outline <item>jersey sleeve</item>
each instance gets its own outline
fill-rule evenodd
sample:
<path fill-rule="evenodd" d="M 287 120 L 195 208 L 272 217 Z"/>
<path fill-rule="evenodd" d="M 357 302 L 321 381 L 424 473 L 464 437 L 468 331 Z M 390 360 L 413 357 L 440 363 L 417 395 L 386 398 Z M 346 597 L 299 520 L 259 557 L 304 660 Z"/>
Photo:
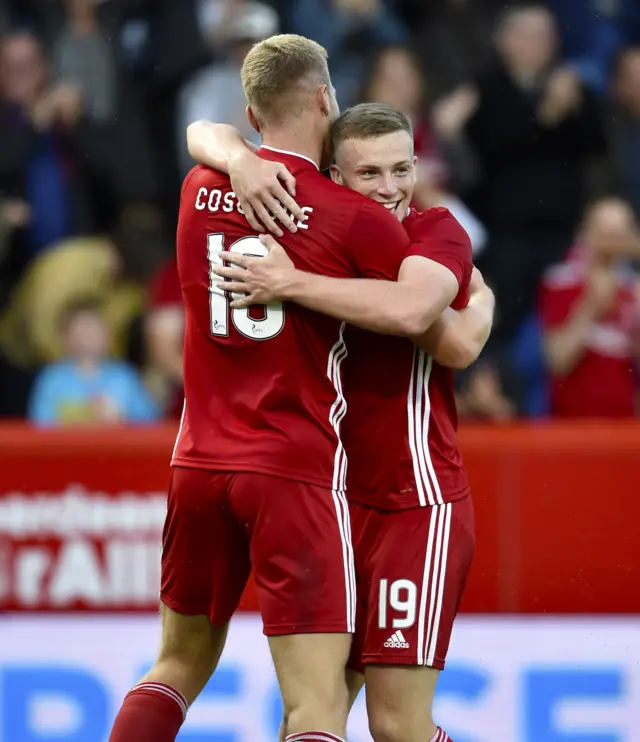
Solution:
<path fill-rule="evenodd" d="M 411 223 L 407 228 L 411 244 L 405 256 L 422 256 L 439 263 L 448 268 L 456 277 L 461 289 L 469 285 L 473 268 L 473 258 L 471 242 L 467 232 L 447 209 L 438 208 L 430 210 Z"/>
<path fill-rule="evenodd" d="M 397 281 L 399 269 L 410 243 L 405 230 L 397 219 L 374 201 L 367 200 L 359 207 L 348 233 L 346 248 L 353 266 L 358 277 Z"/>

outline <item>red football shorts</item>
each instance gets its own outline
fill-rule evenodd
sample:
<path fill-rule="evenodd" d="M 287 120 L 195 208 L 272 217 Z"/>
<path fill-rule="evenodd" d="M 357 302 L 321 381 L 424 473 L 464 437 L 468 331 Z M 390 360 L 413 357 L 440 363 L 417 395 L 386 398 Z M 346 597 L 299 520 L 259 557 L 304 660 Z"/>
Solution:
<path fill-rule="evenodd" d="M 474 518 L 471 496 L 458 501 L 434 506 L 395 511 L 383 511 L 355 503 L 350 504 L 353 543 L 355 555 L 358 599 L 355 636 L 349 667 L 362 673 L 365 664 L 420 665 L 443 669 L 454 622 L 466 582 L 474 550 Z"/>
<path fill-rule="evenodd" d="M 172 472 L 163 541 L 161 599 L 169 608 L 187 615 L 207 614 L 214 625 L 225 625 L 237 608 L 251 569 L 255 577 L 265 634 L 273 635 L 328 632 L 353 632 L 355 625 L 355 582 L 348 507 L 344 493 L 263 474 L 221 472 L 175 467 Z"/>

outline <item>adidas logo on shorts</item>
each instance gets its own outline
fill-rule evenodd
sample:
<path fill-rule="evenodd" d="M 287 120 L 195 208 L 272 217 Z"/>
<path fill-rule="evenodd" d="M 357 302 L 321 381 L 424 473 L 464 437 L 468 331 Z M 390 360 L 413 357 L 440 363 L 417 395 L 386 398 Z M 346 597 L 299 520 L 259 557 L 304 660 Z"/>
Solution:
<path fill-rule="evenodd" d="M 396 631 L 384 644 L 384 648 L 409 649 L 409 643 L 405 639 L 401 631 Z"/>

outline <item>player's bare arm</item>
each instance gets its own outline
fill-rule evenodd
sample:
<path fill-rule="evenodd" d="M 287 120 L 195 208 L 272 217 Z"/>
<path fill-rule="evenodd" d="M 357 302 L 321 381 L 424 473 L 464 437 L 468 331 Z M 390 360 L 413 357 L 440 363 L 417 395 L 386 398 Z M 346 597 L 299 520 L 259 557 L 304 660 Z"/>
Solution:
<path fill-rule="evenodd" d="M 492 291 L 484 282 L 479 271 L 474 269 L 471 287 L 472 292 L 468 306 L 459 312 L 447 307 L 425 334 L 411 339 L 441 365 L 456 369 L 465 369 L 477 360 L 485 345 L 492 329 L 495 299 Z M 232 307 L 242 307 L 254 304 L 265 304 L 285 298 L 298 272 L 282 247 L 275 243 L 266 258 L 251 259 L 241 264 L 247 267 L 216 269 L 217 274 L 231 277 L 231 282 L 220 283 L 219 287 L 235 292 L 249 292 L 247 296 L 232 303 Z M 239 255 L 230 253 L 228 261 L 240 264 Z M 220 257 L 226 260 L 226 253 Z"/>
<path fill-rule="evenodd" d="M 430 355 L 441 365 L 456 369 L 466 369 L 478 359 L 488 340 L 492 329 L 495 305 L 495 298 L 491 289 L 485 284 L 479 271 L 474 268 L 474 279 L 472 279 L 472 292 L 468 306 L 458 312 L 448 307 L 437 320 L 421 338 L 414 338 L 415 343 Z"/>
<path fill-rule="evenodd" d="M 197 120 L 187 128 L 187 144 L 189 152 L 193 159 L 207 166 L 229 175 L 232 187 L 251 227 L 259 233 L 268 231 L 278 236 L 283 234 L 278 222 L 291 232 L 297 232 L 297 220 L 305 220 L 306 216 L 295 200 L 296 186 L 295 179 L 284 164 L 262 159 L 255 154 L 255 146 L 242 138 L 238 130 L 229 125 Z"/>
<path fill-rule="evenodd" d="M 246 292 L 248 296 L 234 300 L 231 306 L 238 308 L 280 300 L 290 300 L 308 308 L 342 320 L 359 327 L 379 333 L 413 338 L 421 336 L 453 301 L 459 289 L 458 281 L 452 272 L 441 264 L 421 256 L 407 256 L 401 266 L 397 282 L 372 279 L 339 279 L 296 270 L 281 246 L 270 235 L 262 235 L 260 239 L 271 251 L 264 259 L 223 252 L 219 257 L 233 266 L 215 268 L 215 273 L 231 282 L 220 283 L 220 288 L 236 293 Z"/>

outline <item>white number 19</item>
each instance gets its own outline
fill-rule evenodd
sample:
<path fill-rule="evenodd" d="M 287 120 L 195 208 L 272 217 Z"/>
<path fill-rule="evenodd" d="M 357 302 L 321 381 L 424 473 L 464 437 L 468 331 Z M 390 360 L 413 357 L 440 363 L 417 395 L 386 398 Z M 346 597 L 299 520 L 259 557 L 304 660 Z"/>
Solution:
<path fill-rule="evenodd" d="M 404 579 L 396 580 L 389 587 L 387 579 L 381 579 L 379 589 L 378 622 L 379 628 L 387 629 L 387 610 L 388 606 L 394 611 L 405 615 L 393 618 L 392 623 L 394 629 L 410 628 L 415 622 L 416 617 L 417 587 L 412 581 Z"/>
<path fill-rule="evenodd" d="M 224 249 L 224 233 L 212 233 L 207 235 L 207 249 L 209 265 L 209 281 L 210 331 L 212 336 L 225 337 L 229 335 L 229 303 L 228 293 L 220 289 L 215 285 L 222 280 L 213 271 L 213 266 L 222 265 L 220 254 Z M 236 329 L 244 336 L 258 340 L 271 339 L 280 333 L 285 323 L 285 312 L 282 302 L 275 302 L 264 306 L 264 315 L 260 320 L 250 317 L 248 308 L 231 310 L 231 318 Z M 249 236 L 236 241 L 228 248 L 229 252 L 235 252 L 247 256 L 264 257 L 269 252 L 256 236 Z M 233 300 L 241 298 L 241 294 L 232 293 Z"/>

